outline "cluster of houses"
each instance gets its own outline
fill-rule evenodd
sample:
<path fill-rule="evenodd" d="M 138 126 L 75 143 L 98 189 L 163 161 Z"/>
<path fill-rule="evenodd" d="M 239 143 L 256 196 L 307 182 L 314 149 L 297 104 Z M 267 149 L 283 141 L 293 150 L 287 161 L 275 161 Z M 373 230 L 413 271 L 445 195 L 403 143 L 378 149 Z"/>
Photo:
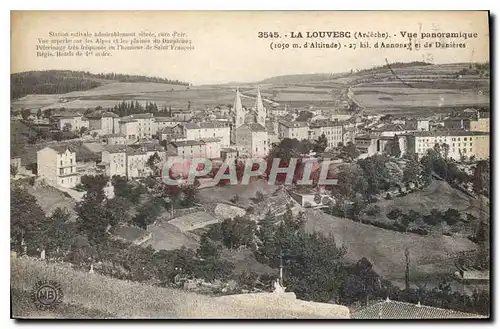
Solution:
<path fill-rule="evenodd" d="M 254 105 L 248 109 L 242 105 L 241 94 L 237 88 L 233 106 L 229 109 L 217 107 L 187 114 L 183 112 L 168 116 L 159 116 L 152 113 L 139 113 L 121 117 L 112 112 L 100 110 L 84 115 L 76 111 L 53 114 L 50 119 L 52 126 L 62 131 L 78 132 L 85 128 L 86 134 L 76 141 L 51 143 L 38 148 L 36 161 L 37 175 L 51 184 L 64 187 L 73 187 L 79 184 L 81 174 L 86 173 L 103 173 L 109 176 L 117 175 L 131 178 L 147 176 L 151 170 L 146 162 L 156 153 L 161 161 L 169 157 L 194 158 L 205 158 L 217 161 L 234 160 L 238 158 L 265 158 L 273 146 L 285 138 L 314 141 L 324 135 L 327 141 L 327 152 L 342 144 L 353 143 L 362 158 L 389 152 L 395 147 L 399 148 L 400 157 L 407 153 L 423 156 L 429 148 L 434 148 L 438 143 L 447 157 L 460 160 L 473 158 L 477 160 L 489 158 L 489 130 L 490 122 L 488 113 L 469 109 L 451 117 L 416 118 L 351 115 L 317 108 L 301 109 L 290 109 L 273 106 L 269 109 L 265 107 L 258 87 Z M 14 125 L 11 135 L 16 141 L 22 134 L 22 125 Z M 78 161 L 82 154 L 93 153 L 90 161 Z M 297 120 L 305 112 L 309 112 L 305 118 Z"/>
<path fill-rule="evenodd" d="M 355 137 L 355 144 L 362 157 L 368 157 L 387 152 L 396 144 L 400 151 L 400 156 L 407 154 L 416 154 L 419 158 L 425 155 L 427 150 L 439 145 L 439 149 L 445 157 L 460 161 L 466 159 L 480 160 L 489 158 L 490 146 L 490 135 L 489 131 L 490 123 L 489 113 L 471 110 L 456 116 L 447 117 L 443 119 L 431 120 L 427 118 L 413 119 L 395 119 L 388 122 L 381 122 L 380 117 L 372 119 L 370 123 L 365 125 L 358 125 L 357 129 L 358 133 Z"/>

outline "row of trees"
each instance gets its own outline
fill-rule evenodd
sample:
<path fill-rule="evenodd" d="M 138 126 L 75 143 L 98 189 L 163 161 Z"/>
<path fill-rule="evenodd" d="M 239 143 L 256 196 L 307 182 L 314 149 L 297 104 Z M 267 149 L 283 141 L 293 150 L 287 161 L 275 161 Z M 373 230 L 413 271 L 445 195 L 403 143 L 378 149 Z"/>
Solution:
<path fill-rule="evenodd" d="M 91 89 L 103 85 L 102 80 L 110 80 L 122 82 L 149 82 L 189 86 L 189 83 L 177 80 L 163 78 L 124 74 L 111 73 L 103 74 L 93 74 L 89 72 L 81 71 L 59 70 L 49 70 L 45 71 L 31 71 L 11 74 L 11 96 L 13 100 L 29 94 L 62 94 L 74 91 L 82 91 Z"/>

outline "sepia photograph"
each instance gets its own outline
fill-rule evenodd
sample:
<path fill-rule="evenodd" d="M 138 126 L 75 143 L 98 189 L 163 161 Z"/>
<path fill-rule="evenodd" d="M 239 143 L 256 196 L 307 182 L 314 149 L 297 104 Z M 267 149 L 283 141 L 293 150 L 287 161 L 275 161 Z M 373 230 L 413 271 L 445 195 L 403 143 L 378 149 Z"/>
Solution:
<path fill-rule="evenodd" d="M 491 320 L 491 187 L 490 130 L 491 126 L 490 11 L 10 11 L 10 318 L 22 321 L 37 319 L 278 319 L 383 320 Z"/>

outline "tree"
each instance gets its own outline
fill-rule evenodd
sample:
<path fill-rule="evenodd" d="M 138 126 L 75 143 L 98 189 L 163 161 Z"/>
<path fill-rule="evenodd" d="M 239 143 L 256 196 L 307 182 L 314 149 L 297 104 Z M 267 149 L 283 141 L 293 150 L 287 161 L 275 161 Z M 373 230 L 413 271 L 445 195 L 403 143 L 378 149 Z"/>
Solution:
<path fill-rule="evenodd" d="M 21 111 L 21 115 L 23 120 L 28 120 L 28 119 L 30 115 L 31 114 L 29 109 L 22 109 Z"/>
<path fill-rule="evenodd" d="M 222 233 L 222 241 L 226 247 L 231 249 L 235 249 L 241 246 L 249 246 L 252 244 L 253 240 L 257 227 L 255 221 L 242 217 L 237 217 L 233 219 L 227 219 L 223 221 L 221 225 Z"/>
<path fill-rule="evenodd" d="M 437 209 L 433 208 L 432 210 L 431 208 L 430 214 L 426 216 L 423 216 L 423 220 L 426 224 L 433 225 L 433 226 L 438 224 L 441 223 L 442 219 L 442 215 L 441 212 Z"/>
<path fill-rule="evenodd" d="M 21 251 L 22 244 L 29 244 L 34 238 L 37 231 L 39 231 L 40 223 L 45 222 L 45 215 L 42 209 L 38 204 L 35 197 L 30 194 L 25 190 L 18 187 L 15 187 L 10 189 L 10 201 L 11 235 L 11 248 L 16 251 Z"/>
<path fill-rule="evenodd" d="M 356 145 L 351 142 L 349 142 L 345 145 L 339 145 L 339 156 L 343 159 L 345 159 L 351 161 L 359 156 L 359 152 L 356 147 Z"/>
<path fill-rule="evenodd" d="M 82 136 L 88 131 L 88 128 L 83 126 L 79 129 L 79 135 Z"/>
<path fill-rule="evenodd" d="M 195 184 L 186 185 L 183 189 L 182 193 L 184 197 L 181 202 L 182 207 L 189 207 L 194 206 L 197 200 L 197 196 L 198 190 L 197 185 L 197 181 L 196 180 Z"/>
<path fill-rule="evenodd" d="M 42 112 L 40 108 L 39 108 L 37 112 L 37 119 L 40 119 L 42 116 Z"/>
<path fill-rule="evenodd" d="M 472 178 L 473 188 L 474 192 L 478 194 L 484 194 L 489 197 L 490 183 L 490 166 L 488 161 L 482 160 L 477 162 Z"/>
<path fill-rule="evenodd" d="M 164 209 L 165 204 L 163 199 L 159 198 L 153 198 L 141 206 L 137 210 L 137 215 L 133 219 L 134 223 L 138 226 L 144 229 L 147 229 L 147 226 L 155 222 L 157 218 L 165 208 Z"/>
<path fill-rule="evenodd" d="M 328 146 L 328 140 L 325 134 L 323 133 L 318 139 L 314 141 L 314 144 L 313 151 L 317 153 L 321 153 L 325 151 Z"/>
<path fill-rule="evenodd" d="M 396 208 L 387 213 L 386 217 L 392 220 L 396 220 L 403 216 L 403 215 L 402 211 L 398 208 Z"/>
<path fill-rule="evenodd" d="M 86 191 L 91 193 L 95 193 L 98 201 L 101 202 L 104 200 L 105 196 L 103 189 L 107 184 L 109 180 L 109 177 L 104 175 L 99 175 L 95 176 L 89 175 L 82 175 L 80 183 Z"/>
<path fill-rule="evenodd" d="M 256 203 L 264 202 L 265 198 L 262 192 L 260 190 L 255 193 L 255 197 L 254 199 Z"/>
<path fill-rule="evenodd" d="M 63 138 L 64 137 L 63 132 L 59 131 L 57 131 L 53 133 L 52 138 L 56 141 L 61 141 Z"/>
<path fill-rule="evenodd" d="M 420 167 L 417 161 L 413 158 L 412 158 L 407 161 L 407 162 L 405 167 L 403 171 L 403 181 L 404 183 L 411 182 L 415 182 L 417 179 L 420 172 Z"/>
<path fill-rule="evenodd" d="M 10 167 L 10 175 L 12 176 L 16 176 L 18 171 L 17 167 L 16 166 L 11 164 Z"/>
<path fill-rule="evenodd" d="M 162 162 L 160 157 L 156 151 L 147 161 L 147 165 L 151 170 L 152 171 L 154 176 L 159 176 L 161 171 L 160 165 L 161 163 Z"/>
<path fill-rule="evenodd" d="M 41 224 L 38 231 L 36 233 L 35 240 L 36 246 L 45 251 L 50 256 L 60 256 L 65 255 L 70 248 L 73 242 L 76 233 L 71 229 L 71 225 L 67 223 L 70 217 L 68 211 L 57 207 L 50 218 L 46 218 Z"/>
<path fill-rule="evenodd" d="M 71 123 L 65 123 L 62 130 L 64 131 L 62 132 L 67 132 L 71 131 L 72 127 Z"/>
<path fill-rule="evenodd" d="M 106 211 L 103 205 L 102 200 L 103 200 L 98 192 L 89 190 L 82 199 L 75 207 L 75 209 L 78 215 L 77 222 L 79 232 L 86 235 L 91 245 L 94 245 L 106 239 L 109 222 L 109 219 L 106 215 Z"/>
<path fill-rule="evenodd" d="M 115 227 L 119 223 L 129 223 L 132 219 L 129 211 L 130 205 L 126 199 L 122 197 L 116 197 L 112 199 L 107 199 L 105 203 L 106 216 L 110 225 Z"/>
<path fill-rule="evenodd" d="M 448 208 L 443 214 L 442 216 L 444 221 L 449 225 L 453 225 L 460 221 L 461 220 L 461 216 L 459 211 L 456 209 L 452 208 Z"/>

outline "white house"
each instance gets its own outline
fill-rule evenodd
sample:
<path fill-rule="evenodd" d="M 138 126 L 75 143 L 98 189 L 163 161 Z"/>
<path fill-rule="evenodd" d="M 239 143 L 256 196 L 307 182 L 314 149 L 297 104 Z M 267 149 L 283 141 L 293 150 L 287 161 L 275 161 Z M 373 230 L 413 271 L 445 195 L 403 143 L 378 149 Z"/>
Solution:
<path fill-rule="evenodd" d="M 281 139 L 286 138 L 302 140 L 309 138 L 309 125 L 305 122 L 293 121 L 293 122 L 281 120 L 280 119 L 278 129 L 278 134 Z"/>
<path fill-rule="evenodd" d="M 223 147 L 229 146 L 230 142 L 230 128 L 227 124 L 220 122 L 201 122 L 197 123 L 186 123 L 181 125 L 183 128 L 183 134 L 187 140 L 203 140 L 207 138 L 219 138 L 222 146 Z"/>
<path fill-rule="evenodd" d="M 80 176 L 77 171 L 76 150 L 71 145 L 51 145 L 42 149 L 37 152 L 37 172 L 39 177 L 44 179 L 47 184 L 57 186 L 68 188 L 74 187 L 80 183 Z"/>

